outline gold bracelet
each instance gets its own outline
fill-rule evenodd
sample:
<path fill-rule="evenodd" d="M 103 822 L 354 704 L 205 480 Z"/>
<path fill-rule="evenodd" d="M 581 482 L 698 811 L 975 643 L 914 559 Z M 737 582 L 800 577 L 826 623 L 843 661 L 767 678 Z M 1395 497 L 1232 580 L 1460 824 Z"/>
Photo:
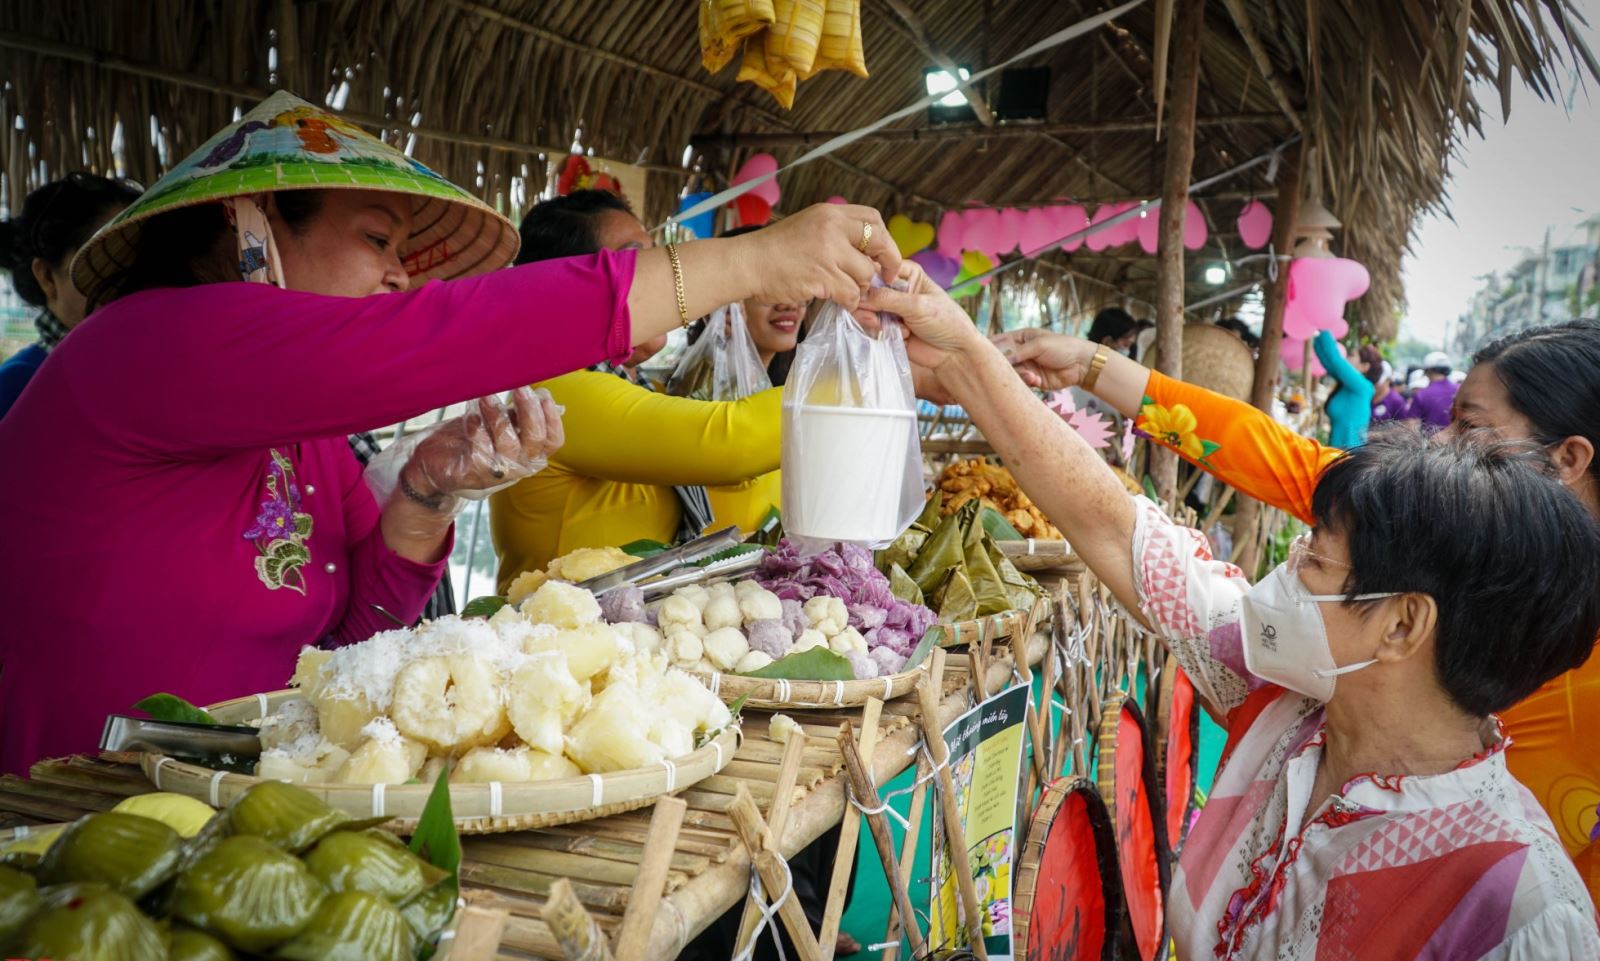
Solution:
<path fill-rule="evenodd" d="M 1098 347 L 1091 361 L 1088 371 L 1079 386 L 1083 391 L 1092 393 L 1094 387 L 1102 371 L 1108 362 L 1109 356 L 1103 345 Z"/>
<path fill-rule="evenodd" d="M 683 274 L 676 243 L 670 243 L 666 246 L 673 273 L 677 308 L 680 320 L 680 325 L 684 328 L 689 327 L 690 321 L 687 310 L 685 290 Z"/>

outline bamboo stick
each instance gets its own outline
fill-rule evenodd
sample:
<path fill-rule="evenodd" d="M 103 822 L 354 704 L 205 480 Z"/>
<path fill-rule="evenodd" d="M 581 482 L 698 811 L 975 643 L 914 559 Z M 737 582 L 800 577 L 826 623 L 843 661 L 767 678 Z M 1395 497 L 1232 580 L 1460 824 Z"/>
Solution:
<path fill-rule="evenodd" d="M 901 888 L 908 891 L 919 843 L 927 792 L 927 780 L 930 769 L 927 751 L 918 752 L 907 830 L 901 846 L 898 882 Z M 896 904 L 891 904 L 884 940 L 890 943 L 883 956 L 883 961 L 894 961 L 898 954 L 901 939 L 899 927 L 909 922 L 912 931 L 917 931 L 915 913 L 910 914 L 908 922 Z M 945 651 L 935 651 L 929 666 L 929 677 L 936 689 L 942 690 L 945 667 Z M 918 954 L 913 943 L 914 955 Z"/>
<path fill-rule="evenodd" d="M 925 951 L 923 937 L 914 922 L 915 916 L 906 887 L 902 881 L 893 849 L 892 838 L 887 820 L 882 812 L 872 813 L 863 812 L 883 866 L 894 904 L 903 916 L 914 920 L 907 926 L 906 935 L 911 942 L 914 956 L 921 957 Z M 853 732 L 847 726 L 839 736 L 839 743 L 846 760 L 845 769 L 851 794 L 863 805 L 870 809 L 876 809 L 883 803 L 855 747 Z"/>
<path fill-rule="evenodd" d="M 1066 137 L 1085 137 L 1103 134 L 1141 133 L 1156 130 L 1160 123 L 1156 116 L 1088 122 L 1047 123 L 1005 126 L 988 129 L 976 124 L 953 124 L 934 127 L 884 128 L 860 138 L 856 143 L 895 143 L 904 146 L 925 144 L 930 145 L 969 140 L 978 136 L 995 139 Z M 805 131 L 778 133 L 752 132 L 702 133 L 690 137 L 690 144 L 698 149 L 717 148 L 765 150 L 776 148 L 816 146 L 840 135 L 846 131 Z M 1195 118 L 1198 127 L 1270 126 L 1282 123 L 1283 116 L 1275 112 L 1244 112 Z M 1121 196 L 1103 198 L 1095 194 L 1074 195 L 1082 202 L 1139 199 Z"/>
<path fill-rule="evenodd" d="M 455 936 L 447 942 L 447 947 L 434 957 L 439 961 L 489 961 L 496 957 L 509 917 L 509 912 L 506 908 L 474 903 L 469 903 L 462 910 L 455 929 Z"/>
<path fill-rule="evenodd" d="M 801 757 L 805 753 L 807 738 L 803 730 L 793 733 L 786 743 L 784 758 L 780 767 L 772 802 L 768 809 L 767 822 L 774 840 L 780 843 L 787 826 L 788 816 L 793 798 L 793 788 Z M 753 897 L 747 897 L 735 946 L 735 955 L 743 953 L 753 935 L 760 916 L 759 907 Z M 742 784 L 737 791 L 745 790 Z M 771 895 L 773 891 L 769 889 L 767 893 Z"/>
<path fill-rule="evenodd" d="M 957 797 L 948 765 L 949 755 L 939 722 L 938 705 L 932 686 L 924 679 L 916 689 L 922 710 L 919 721 L 936 772 L 939 806 L 942 813 L 948 843 L 951 847 L 958 900 L 967 923 L 970 948 L 979 961 L 988 961 L 982 934 L 982 910 L 977 898 L 974 882 L 965 864 L 965 832 L 957 805 Z"/>
<path fill-rule="evenodd" d="M 842 820 L 832 875 L 827 893 L 822 924 L 818 938 L 825 961 L 832 961 L 837 948 L 837 941 L 851 875 L 856 862 L 861 819 L 853 816 L 848 804 Z M 863 709 L 859 751 L 861 756 L 872 757 L 876 747 L 883 701 L 872 697 Z M 848 731 L 849 721 L 841 725 L 841 734 Z"/>
<path fill-rule="evenodd" d="M 763 887 L 770 897 L 782 896 L 779 917 L 803 961 L 820 961 L 820 948 L 797 899 L 794 895 L 774 837 L 751 797 L 741 791 L 732 809 L 735 824 L 746 846 L 752 854 L 752 860 Z"/>
<path fill-rule="evenodd" d="M 551 887 L 549 898 L 541 912 L 544 919 L 556 937 L 568 961 L 613 961 L 613 956 L 605 939 L 595 922 L 578 900 L 569 882 L 565 878 L 557 880 Z"/>
<path fill-rule="evenodd" d="M 673 857 L 677 838 L 687 807 L 686 802 L 674 797 L 666 797 L 657 802 L 651 822 L 651 837 L 644 854 L 616 943 L 617 961 L 638 961 L 643 958 L 654 916 L 658 908 Z"/>

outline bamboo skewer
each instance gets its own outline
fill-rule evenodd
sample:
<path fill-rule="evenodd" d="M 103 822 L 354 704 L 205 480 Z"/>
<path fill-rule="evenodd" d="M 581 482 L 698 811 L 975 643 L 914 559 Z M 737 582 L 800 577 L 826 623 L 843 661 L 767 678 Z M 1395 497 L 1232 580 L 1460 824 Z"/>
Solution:
<path fill-rule="evenodd" d="M 847 803 L 841 826 L 832 875 L 827 894 L 822 924 L 818 939 L 825 961 L 832 961 L 836 951 L 839 931 L 851 874 L 855 866 L 861 819 L 852 816 Z M 859 753 L 863 757 L 872 757 L 877 743 L 883 701 L 873 698 L 868 701 L 863 711 Z M 841 725 L 841 736 L 846 736 L 848 721 Z"/>
<path fill-rule="evenodd" d="M 614 961 L 611 951 L 597 924 L 579 901 L 570 883 L 564 878 L 560 878 L 551 886 L 548 900 L 541 910 L 541 914 L 553 933 L 569 961 Z"/>
<path fill-rule="evenodd" d="M 448 946 L 442 953 L 436 955 L 437 961 L 488 961 L 496 956 L 509 916 L 508 908 L 470 902 L 462 911 L 455 930 L 455 937 L 447 942 Z"/>
<path fill-rule="evenodd" d="M 773 800 L 768 809 L 767 823 L 775 842 L 780 842 L 787 825 L 788 813 L 791 806 L 795 782 L 802 757 L 806 750 L 807 738 L 803 731 L 796 730 L 786 743 L 782 762 L 775 783 Z M 753 935 L 760 916 L 759 906 L 753 898 L 747 896 L 735 947 L 736 956 L 743 952 Z M 742 785 L 735 790 L 744 791 Z"/>
<path fill-rule="evenodd" d="M 752 858 L 752 862 L 764 888 L 770 895 L 783 898 L 777 913 L 803 961 L 820 961 L 820 948 L 797 899 L 792 893 L 792 884 L 781 858 L 775 853 L 776 841 L 750 795 L 741 788 L 730 810 L 736 827 Z"/>
<path fill-rule="evenodd" d="M 658 801 L 651 819 L 649 836 L 616 942 L 617 961 L 637 961 L 644 956 L 650 931 L 665 887 L 677 840 L 687 808 L 687 802 L 677 797 L 666 797 Z"/>
<path fill-rule="evenodd" d="M 988 961 L 982 933 L 982 913 L 971 872 L 966 868 L 965 833 L 957 805 L 957 797 L 948 764 L 949 754 L 939 726 L 937 696 L 926 678 L 918 683 L 917 692 L 921 710 L 919 721 L 937 777 L 939 806 L 942 813 L 948 843 L 959 856 L 952 856 L 958 901 L 967 924 L 970 948 L 979 961 Z"/>
<path fill-rule="evenodd" d="M 883 866 L 894 903 L 903 917 L 915 918 L 906 887 L 901 878 L 898 864 L 893 851 L 892 839 L 887 820 L 882 812 L 872 813 L 863 812 Z M 845 770 L 851 792 L 859 803 L 870 809 L 876 809 L 883 803 L 866 770 L 863 761 L 856 749 L 854 735 L 847 721 L 839 737 L 839 743 L 845 759 Z M 914 921 L 905 928 L 915 956 L 921 957 L 925 951 L 923 938 Z"/>
<path fill-rule="evenodd" d="M 917 785 L 913 791 L 908 819 L 910 825 L 903 840 L 898 868 L 898 883 L 901 888 L 908 891 L 914 866 L 916 851 L 919 843 L 927 791 L 925 782 L 930 770 L 926 755 L 919 755 L 915 776 Z M 895 961 L 900 947 L 900 929 L 904 920 L 899 909 L 892 902 L 884 940 L 891 944 L 883 953 L 883 961 Z M 916 930 L 914 914 L 911 923 L 911 930 Z M 913 943 L 913 956 L 920 955 Z"/>

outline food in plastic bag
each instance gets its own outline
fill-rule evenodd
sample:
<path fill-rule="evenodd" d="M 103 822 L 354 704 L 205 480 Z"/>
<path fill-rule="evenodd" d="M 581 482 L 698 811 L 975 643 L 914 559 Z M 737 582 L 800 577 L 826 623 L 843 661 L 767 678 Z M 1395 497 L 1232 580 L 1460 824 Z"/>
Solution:
<path fill-rule="evenodd" d="M 891 543 L 917 516 L 925 505 L 914 393 L 908 359 L 895 319 L 887 318 L 878 336 L 867 333 L 843 307 L 831 302 L 823 305 L 808 338 L 798 346 L 785 391 L 782 440 L 782 510 L 788 539 L 819 550 L 837 541 L 876 547 Z"/>
<path fill-rule="evenodd" d="M 683 354 L 667 381 L 667 392 L 676 396 L 713 401 L 735 401 L 752 395 L 772 386 L 749 332 L 742 304 L 736 302 L 714 310 L 708 319 L 702 335 Z"/>
<path fill-rule="evenodd" d="M 742 40 L 775 21 L 773 0 L 699 0 L 699 17 L 698 24 L 703 66 L 711 73 L 716 74 L 731 61 Z"/>
<path fill-rule="evenodd" d="M 847 71 L 863 78 L 869 77 L 864 58 L 861 21 L 861 0 L 827 0 L 822 30 L 815 60 L 809 72 L 803 72 L 800 79 L 807 79 L 819 71 L 834 69 Z"/>

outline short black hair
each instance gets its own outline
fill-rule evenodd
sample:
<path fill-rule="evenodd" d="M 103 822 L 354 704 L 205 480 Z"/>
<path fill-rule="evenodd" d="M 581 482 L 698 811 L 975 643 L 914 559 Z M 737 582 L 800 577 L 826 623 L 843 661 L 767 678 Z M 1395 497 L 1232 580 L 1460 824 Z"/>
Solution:
<path fill-rule="evenodd" d="M 64 268 L 68 259 L 89 239 L 93 230 L 108 214 L 126 207 L 140 196 L 141 190 L 135 183 L 82 172 L 73 172 L 37 188 L 25 197 L 18 216 L 0 223 L 0 266 L 11 273 L 13 286 L 24 301 L 35 306 L 45 306 L 47 297 L 32 273 L 32 261 L 37 258 L 56 268 Z"/>
<path fill-rule="evenodd" d="M 1539 443 L 1550 446 L 1572 436 L 1584 436 L 1600 453 L 1600 324 L 1588 319 L 1553 325 L 1530 328 L 1495 341 L 1482 348 L 1474 357 L 1474 365 L 1488 364 L 1506 390 L 1512 406 L 1532 423 Z M 1600 481 L 1600 455 L 1590 462 L 1589 473 Z"/>
<path fill-rule="evenodd" d="M 1235 332 L 1245 344 L 1253 349 L 1259 345 L 1259 339 L 1245 322 L 1236 316 L 1232 316 L 1216 322 L 1215 326 Z"/>
<path fill-rule="evenodd" d="M 1118 340 L 1137 330 L 1139 325 L 1130 314 L 1120 308 L 1113 307 L 1102 310 L 1096 314 L 1091 325 L 1087 338 L 1091 343 L 1102 344 L 1107 338 Z"/>
<path fill-rule="evenodd" d="M 1351 569 L 1345 588 L 1349 595 L 1390 592 L 1427 594 L 1436 601 L 1435 665 L 1439 681 L 1453 702 L 1469 714 L 1482 716 L 1514 706 L 1552 678 L 1582 665 L 1593 651 L 1600 620 L 1600 524 L 1556 477 L 1542 450 L 1532 444 L 1501 442 L 1482 430 L 1428 438 L 1413 427 L 1399 426 L 1374 432 L 1368 443 L 1339 458 L 1322 474 L 1311 507 L 1319 525 L 1348 538 Z"/>
<path fill-rule="evenodd" d="M 538 203 L 527 212 L 520 225 L 521 246 L 514 263 L 518 265 L 539 261 L 592 254 L 601 250 L 597 227 L 600 215 L 612 211 L 635 215 L 626 199 L 608 191 L 588 189 L 576 191 Z"/>

